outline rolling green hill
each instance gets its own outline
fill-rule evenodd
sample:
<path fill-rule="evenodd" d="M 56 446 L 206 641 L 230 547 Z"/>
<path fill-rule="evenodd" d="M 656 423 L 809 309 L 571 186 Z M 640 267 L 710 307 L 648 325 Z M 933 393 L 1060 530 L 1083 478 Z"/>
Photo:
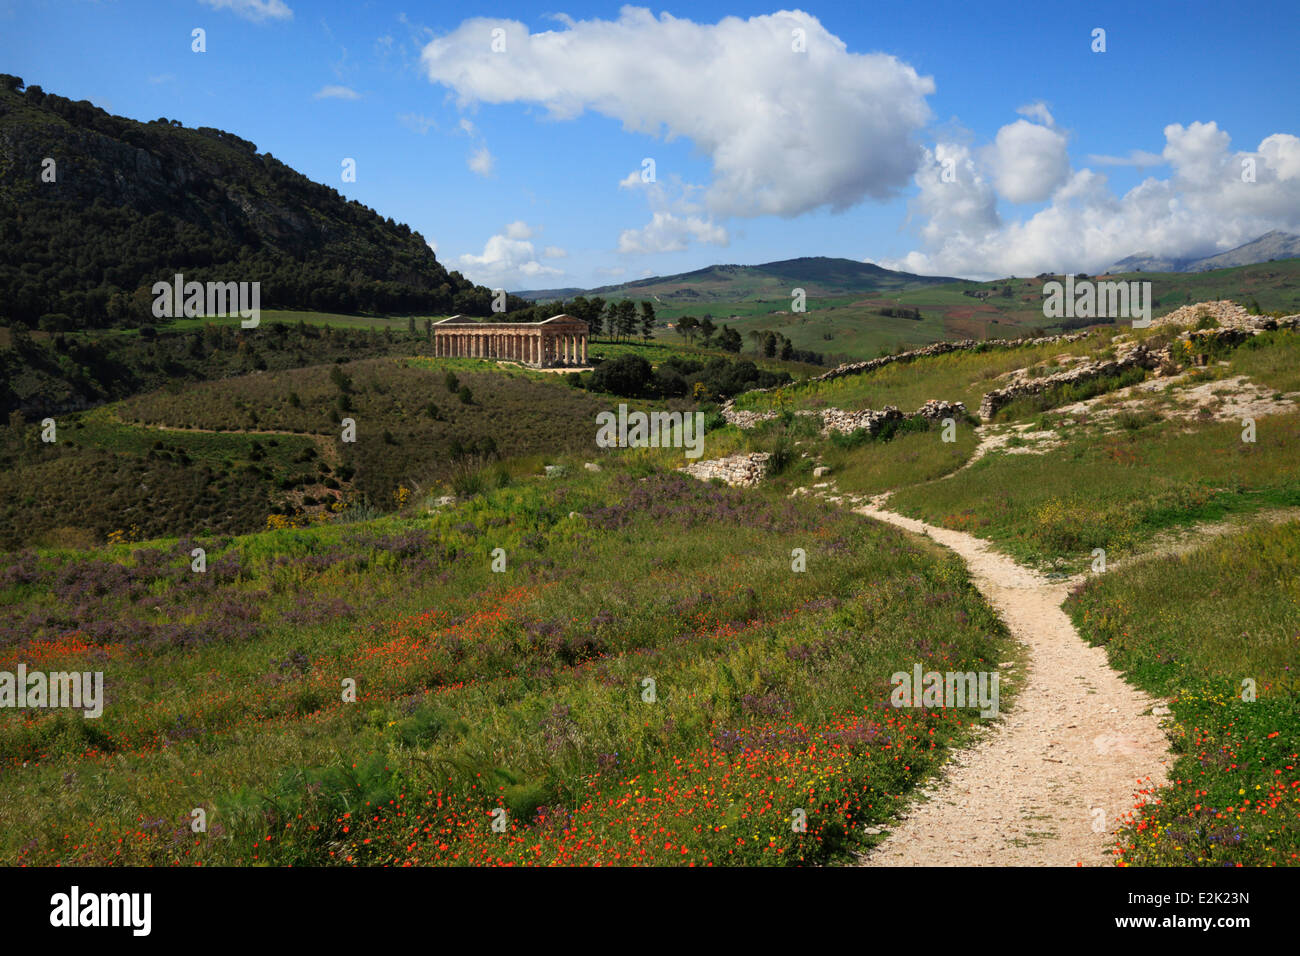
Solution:
<path fill-rule="evenodd" d="M 713 302 L 743 302 L 753 300 L 785 301 L 788 305 L 794 288 L 803 288 L 807 297 L 825 298 L 895 290 L 952 282 L 952 278 L 923 276 L 893 271 L 871 264 L 848 259 L 825 257 L 802 257 L 757 265 L 718 265 L 678 275 L 650 278 L 588 290 L 564 289 L 526 291 L 517 293 L 522 298 L 540 301 L 569 298 L 578 293 L 614 298 L 649 298 L 663 304 L 698 305 Z"/>
<path fill-rule="evenodd" d="M 867 359 L 885 352 L 953 339 L 1009 338 L 1062 331 L 1087 322 L 1051 319 L 1042 315 L 1043 285 L 1050 277 L 1000 279 L 982 282 L 962 280 L 851 297 L 840 296 L 816 297 L 810 292 L 806 313 L 791 312 L 789 298 L 689 304 L 677 300 L 658 309 L 659 317 L 672 324 L 680 315 L 710 313 L 715 322 L 736 327 L 752 351 L 751 331 L 772 330 L 789 337 L 795 347 L 823 353 L 829 362 Z M 1125 273 L 1109 279 L 1152 282 L 1153 316 L 1160 316 L 1190 303 L 1230 299 L 1265 312 L 1279 311 L 1288 314 L 1300 313 L 1300 258 L 1196 273 Z M 881 315 L 883 309 L 911 308 L 920 312 L 920 320 Z M 671 328 L 658 331 L 661 337 L 675 337 Z"/>
<path fill-rule="evenodd" d="M 623 298 L 652 301 L 660 324 L 656 337 L 675 340 L 675 322 L 686 314 L 732 327 L 742 335 L 747 353 L 757 351 L 756 334 L 770 330 L 789 338 L 795 349 L 822 354 L 827 363 L 862 360 L 887 352 L 953 339 L 1009 338 L 1068 330 L 1088 323 L 1043 316 L 1043 283 L 1058 276 L 1020 277 L 980 281 L 897 273 L 868 263 L 829 257 L 806 257 L 752 266 L 719 265 L 674 276 L 656 277 L 588 290 L 562 289 L 519 292 L 520 297 L 560 307 L 578 295 L 603 297 L 609 303 Z M 1300 312 L 1300 258 L 1198 272 L 1135 272 L 1106 276 L 1115 280 L 1151 282 L 1155 317 L 1192 302 L 1231 299 L 1263 311 Z M 805 311 L 794 311 L 791 291 L 799 287 L 806 293 Z M 917 318 L 883 314 L 898 309 L 919 311 Z"/>

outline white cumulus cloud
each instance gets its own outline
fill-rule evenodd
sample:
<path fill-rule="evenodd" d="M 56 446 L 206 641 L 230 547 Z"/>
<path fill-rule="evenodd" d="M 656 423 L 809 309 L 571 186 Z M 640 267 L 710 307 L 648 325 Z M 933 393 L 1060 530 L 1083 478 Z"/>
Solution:
<path fill-rule="evenodd" d="M 531 240 L 536 231 L 524 221 L 516 221 L 507 225 L 502 232 L 488 238 L 481 255 L 463 254 L 456 260 L 461 272 L 474 282 L 494 288 L 513 288 L 542 277 L 563 275 L 562 270 L 544 264 L 540 259 L 561 257 L 565 251 L 551 246 L 539 257 Z"/>
<path fill-rule="evenodd" d="M 964 146 L 943 144 L 928 154 L 917 175 L 918 198 L 912 203 L 924 248 L 881 265 L 915 272 L 986 278 L 1066 271 L 1100 272 L 1125 256 L 1140 252 L 1171 258 L 1213 255 L 1249 241 L 1270 230 L 1300 231 L 1300 137 L 1281 133 L 1268 136 L 1253 150 L 1232 151 L 1229 135 L 1214 122 L 1193 122 L 1187 126 L 1172 123 L 1164 128 L 1165 146 L 1158 158 L 1172 171 L 1167 178 L 1149 177 L 1121 195 L 1113 190 L 1104 174 L 1088 168 L 1067 169 L 1042 209 L 1027 217 L 1004 219 L 997 211 L 997 198 L 1018 202 L 1038 193 L 1032 185 L 1061 178 L 1056 146 L 1042 139 L 1035 163 L 1007 164 L 998 147 L 973 153 Z M 940 164 L 943 157 L 958 159 L 955 179 L 944 181 Z M 1133 154 L 1149 160 L 1153 154 Z"/>
<path fill-rule="evenodd" d="M 1065 137 L 1053 129 L 1022 119 L 1002 127 L 996 135 L 990 158 L 990 164 L 994 172 L 996 189 L 1003 198 L 1015 203 L 1031 203 L 1043 201 L 1068 178 L 1070 167 Z"/>
<path fill-rule="evenodd" d="M 423 47 L 422 64 L 428 78 L 455 91 L 461 104 L 541 103 L 555 119 L 573 119 L 588 110 L 620 121 L 628 131 L 672 139 L 684 136 L 710 157 L 714 176 L 704 198 L 711 213 L 724 216 L 797 215 L 822 207 L 843 211 L 867 198 L 887 199 L 907 184 L 922 154 L 914 136 L 931 118 L 925 98 L 934 91 L 933 81 L 889 54 L 852 53 L 811 14 L 791 11 L 706 24 L 630 6 L 622 8 L 617 20 L 566 20 L 563 29 L 534 33 L 518 21 L 475 18 Z M 504 30 L 505 52 L 492 51 L 492 30 Z M 805 32 L 806 49 L 796 53 L 791 37 L 796 29 Z"/>
<path fill-rule="evenodd" d="M 1042 100 L 1023 105 L 1017 109 L 1017 113 L 1048 127 L 1055 127 L 1055 121 L 1046 104 Z"/>
<path fill-rule="evenodd" d="M 668 212 L 660 211 L 654 213 L 652 220 L 643 228 L 622 230 L 618 243 L 619 253 L 642 254 L 685 250 L 691 240 L 725 246 L 729 241 L 726 229 L 708 220 L 695 216 L 680 217 Z"/>

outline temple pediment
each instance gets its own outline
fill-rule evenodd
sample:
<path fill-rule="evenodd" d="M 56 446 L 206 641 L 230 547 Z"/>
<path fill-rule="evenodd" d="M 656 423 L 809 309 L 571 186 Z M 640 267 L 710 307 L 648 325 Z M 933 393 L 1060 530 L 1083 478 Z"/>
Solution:
<path fill-rule="evenodd" d="M 585 334 L 588 330 L 588 326 L 586 322 L 573 316 L 566 314 L 559 314 L 543 321 L 538 324 L 548 328 L 581 331 Z"/>
<path fill-rule="evenodd" d="M 431 323 L 434 329 L 451 325 L 484 330 L 526 330 L 543 328 L 551 332 L 566 331 L 588 333 L 588 324 L 582 320 L 567 314 L 560 314 L 539 322 L 524 322 L 518 323 L 485 321 L 472 317 L 456 315 Z"/>

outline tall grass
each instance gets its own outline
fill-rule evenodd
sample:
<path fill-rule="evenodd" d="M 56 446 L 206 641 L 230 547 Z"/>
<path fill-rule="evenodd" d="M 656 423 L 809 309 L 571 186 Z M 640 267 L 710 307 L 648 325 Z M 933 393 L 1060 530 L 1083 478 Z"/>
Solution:
<path fill-rule="evenodd" d="M 821 453 L 821 458 L 830 468 L 838 489 L 847 492 L 870 495 L 938 479 L 957 470 L 969 459 L 978 443 L 978 437 L 972 425 L 964 422 L 956 424 L 953 443 L 942 441 L 942 429 L 938 426 L 900 433 L 887 440 L 854 441 L 851 435 L 831 440 Z"/>
<path fill-rule="evenodd" d="M 1157 530 L 1270 506 L 1300 504 L 1300 477 L 1295 464 L 1295 449 L 1300 438 L 1300 414 L 1290 413 L 1259 418 L 1254 443 L 1244 442 L 1241 423 L 1190 424 L 1183 421 L 1166 421 L 1109 435 L 1078 426 L 1064 433 L 1064 444 L 1044 454 L 990 454 L 950 480 L 929 482 L 899 490 L 890 502 L 902 512 L 945 526 L 969 530 L 993 540 L 1022 560 L 1074 570 L 1089 565 L 1093 548 L 1104 548 L 1110 557 L 1136 550 Z"/>
<path fill-rule="evenodd" d="M 1171 732 L 1177 759 L 1170 772 L 1171 783 L 1154 794 L 1158 802 L 1143 808 L 1120 837 L 1116 853 L 1128 865 L 1296 865 L 1300 856 L 1300 664 L 1300 524 L 1294 521 L 1212 540 L 1187 554 L 1149 559 L 1094 578 L 1072 596 L 1066 606 L 1084 638 L 1105 648 L 1112 664 L 1145 690 L 1172 699 Z"/>
<path fill-rule="evenodd" d="M 688 480 L 628 456 L 632 468 L 609 456 L 599 474 L 572 467 L 559 478 L 525 478 L 430 515 L 292 529 L 208 542 L 208 575 L 188 570 L 190 542 L 165 541 L 101 554 L 9 554 L 0 568 L 1 657 L 104 669 L 111 699 L 99 722 L 53 714 L 0 713 L 0 749 L 9 761 L 0 780 L 0 855 L 9 862 L 154 864 L 797 863 L 825 860 L 861 842 L 863 824 L 886 820 L 971 728 L 973 711 L 897 711 L 887 705 L 891 674 L 919 662 L 939 670 L 988 670 L 1006 653 L 1004 631 L 954 558 L 855 515 Z M 208 809 L 209 831 L 197 837 L 187 825 L 194 807 Z M 794 809 L 808 813 L 805 834 L 790 827 Z M 508 814 L 504 834 L 490 828 L 495 808 Z M 791 570 L 796 547 L 807 553 L 807 571 Z M 343 700 L 343 680 L 356 681 L 356 703 Z M 491 570 L 498 547 L 506 570 Z"/>

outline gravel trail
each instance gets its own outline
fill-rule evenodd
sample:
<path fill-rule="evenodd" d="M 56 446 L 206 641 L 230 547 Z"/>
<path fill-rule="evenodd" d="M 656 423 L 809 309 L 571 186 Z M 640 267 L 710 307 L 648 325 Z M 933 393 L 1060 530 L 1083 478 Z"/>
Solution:
<path fill-rule="evenodd" d="M 867 866 L 955 865 L 1107 866 L 1118 819 L 1140 802 L 1139 792 L 1164 783 L 1171 758 L 1157 712 L 1168 712 L 1163 703 L 1140 692 L 1109 667 L 1104 650 L 1086 645 L 1061 607 L 1068 583 L 1050 580 L 993 550 L 986 542 L 960 532 L 940 528 L 885 510 L 876 501 L 856 511 L 931 538 L 964 558 L 975 583 L 1026 651 L 1015 706 L 969 748 L 958 753 L 884 842 L 859 859 Z"/>

